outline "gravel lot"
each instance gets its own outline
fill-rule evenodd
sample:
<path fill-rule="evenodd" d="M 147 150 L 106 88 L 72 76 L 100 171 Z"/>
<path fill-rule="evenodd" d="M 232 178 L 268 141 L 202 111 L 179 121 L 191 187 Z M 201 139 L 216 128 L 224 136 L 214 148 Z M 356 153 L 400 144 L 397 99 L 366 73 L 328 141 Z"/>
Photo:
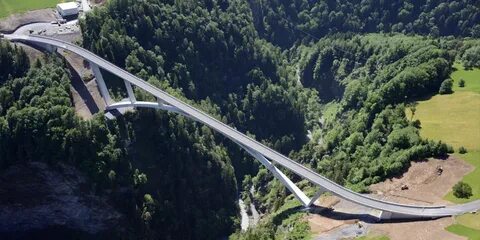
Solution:
<path fill-rule="evenodd" d="M 33 23 L 49 23 L 57 19 L 58 17 L 54 9 L 42 9 L 40 10 L 35 10 L 24 13 L 14 14 L 6 18 L 0 19 L 0 32 L 7 33 L 11 33 L 21 26 Z"/>

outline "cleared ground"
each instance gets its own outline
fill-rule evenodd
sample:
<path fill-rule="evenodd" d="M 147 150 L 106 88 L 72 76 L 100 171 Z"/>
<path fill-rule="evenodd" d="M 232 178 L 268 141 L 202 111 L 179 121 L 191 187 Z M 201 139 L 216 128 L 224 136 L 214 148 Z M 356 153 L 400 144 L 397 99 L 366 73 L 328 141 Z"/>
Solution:
<path fill-rule="evenodd" d="M 465 238 L 445 230 L 445 228 L 455 223 L 455 218 L 445 218 L 433 220 L 408 222 L 383 222 L 378 223 L 365 218 L 362 214 L 379 214 L 374 210 L 370 210 L 333 196 L 322 196 L 315 205 L 333 209 L 333 212 L 326 211 L 319 214 L 310 214 L 307 218 L 315 239 L 344 239 L 338 237 L 340 232 L 369 232 L 364 238 L 353 238 L 357 239 L 389 239 L 393 240 L 416 239 L 434 240 L 438 239 L 461 240 Z M 449 204 L 442 198 L 465 174 L 472 171 L 473 167 L 464 161 L 454 156 L 450 156 L 447 160 L 431 159 L 427 161 L 412 162 L 408 171 L 401 176 L 370 186 L 370 190 L 378 198 L 399 203 L 424 205 L 433 204 Z M 441 176 L 437 174 L 437 166 L 441 166 L 444 170 Z M 408 185 L 409 190 L 400 190 L 403 185 Z M 358 228 L 358 223 L 362 223 L 362 228 Z M 343 237 L 347 240 L 352 238 Z"/>
<path fill-rule="evenodd" d="M 20 13 L 32 10 L 47 8 L 55 7 L 57 3 L 61 2 L 65 2 L 62 0 L 0 0 L 0 18 L 3 18 L 15 13 Z"/>
<path fill-rule="evenodd" d="M 446 160 L 431 159 L 427 161 L 417 162 L 412 162 L 408 171 L 401 176 L 386 180 L 383 182 L 372 185 L 369 188 L 372 192 L 388 200 L 410 204 L 417 204 L 428 205 L 432 204 L 437 205 L 449 204 L 443 198 L 458 181 L 466 174 L 472 171 L 473 167 L 455 156 L 451 156 Z M 437 172 L 437 167 L 442 167 L 443 172 L 440 176 Z M 400 190 L 405 184 L 409 188 L 406 190 Z"/>
<path fill-rule="evenodd" d="M 452 187 L 456 183 L 467 173 L 471 171 L 473 167 L 466 163 L 462 160 L 451 155 L 447 160 L 431 159 L 427 161 L 419 162 L 413 162 L 408 171 L 398 178 L 393 178 L 377 184 L 370 186 L 370 190 L 385 199 L 395 202 L 409 204 L 447 204 L 443 197 Z M 454 218 L 435 219 L 437 220 L 376 224 L 372 225 L 370 233 L 380 235 L 378 236 L 386 235 L 392 240 L 415 239 L 423 239 L 428 240 L 445 239 L 454 240 L 463 238 L 447 231 L 446 232 L 445 228 L 455 223 Z M 437 174 L 437 166 L 441 166 L 444 170 L 441 176 Z M 401 190 L 402 185 L 406 185 L 410 188 L 406 190 Z"/>

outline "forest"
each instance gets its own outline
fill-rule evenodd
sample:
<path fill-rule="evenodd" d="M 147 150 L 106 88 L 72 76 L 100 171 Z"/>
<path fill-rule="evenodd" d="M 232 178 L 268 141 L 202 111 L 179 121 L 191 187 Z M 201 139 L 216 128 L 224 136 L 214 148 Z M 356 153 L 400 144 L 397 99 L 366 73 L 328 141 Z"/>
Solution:
<path fill-rule="evenodd" d="M 329 34 L 341 32 L 368 33 L 383 33 L 394 32 L 412 35 L 412 34 L 427 35 L 434 37 L 445 36 L 480 37 L 480 15 L 478 2 L 474 0 L 459 0 L 451 1 L 429 0 L 395 0 L 391 1 L 377 0 L 358 0 L 350 1 L 336 0 L 318 1 L 296 0 L 251 0 L 251 5 L 256 27 L 262 37 L 284 48 L 289 47 L 295 42 L 300 42 L 305 39 L 316 39 Z"/>
<path fill-rule="evenodd" d="M 80 22 L 83 37 L 81 45 L 102 57 L 191 104 L 323 175 L 358 192 L 366 192 L 368 186 L 405 171 L 411 162 L 431 157 L 443 157 L 454 151 L 448 144 L 420 138 L 421 122 L 409 120 L 405 114 L 412 101 L 438 93 L 443 82 L 448 80 L 454 61 L 460 60 L 470 67 L 480 67 L 480 49 L 476 41 L 464 41 L 463 37 L 480 37 L 480 10 L 475 1 L 392 1 L 370 0 L 359 1 L 253 0 L 182 0 L 111 0 L 103 8 L 97 8 Z M 62 59 L 57 56 L 48 56 L 31 63 L 22 49 L 0 41 L 0 167 L 5 168 L 18 161 L 43 161 L 53 165 L 62 161 L 74 165 L 89 175 L 92 189 L 98 194 L 111 197 L 120 211 L 129 217 L 127 233 L 117 233 L 119 239 L 218 239 L 228 236 L 232 239 L 302 239 L 308 235 L 308 228 L 302 221 L 301 213 L 291 213 L 299 204 L 273 176 L 236 145 L 208 128 L 173 113 L 141 109 L 108 121 L 101 112 L 91 120 L 83 120 L 75 115 L 69 88 L 70 76 Z M 257 227 L 241 234 L 237 202 L 239 197 L 254 204 L 266 216 Z M 120 100 L 125 95 L 121 81 L 106 74 L 112 96 Z M 286 173 L 306 191 L 314 189 L 292 173 Z M 138 100 L 155 100 L 140 89 L 134 89 Z"/>

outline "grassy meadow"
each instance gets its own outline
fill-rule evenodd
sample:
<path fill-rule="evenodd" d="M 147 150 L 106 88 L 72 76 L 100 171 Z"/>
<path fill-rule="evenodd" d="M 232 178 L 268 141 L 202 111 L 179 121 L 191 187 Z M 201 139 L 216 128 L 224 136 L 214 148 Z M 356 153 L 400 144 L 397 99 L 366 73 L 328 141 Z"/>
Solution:
<path fill-rule="evenodd" d="M 15 13 L 20 13 L 25 12 L 31 10 L 55 7 L 57 3 L 61 2 L 65 2 L 62 0 L 0 0 L 0 18 L 3 18 Z"/>
<path fill-rule="evenodd" d="M 445 197 L 445 199 L 455 203 L 465 203 L 473 200 L 480 199 L 480 69 L 465 70 L 460 63 L 454 63 L 455 71 L 450 75 L 454 81 L 453 94 L 443 95 L 436 95 L 427 100 L 419 101 L 413 119 L 419 119 L 421 122 L 421 133 L 422 137 L 430 139 L 443 141 L 453 146 L 456 152 L 455 156 L 464 160 L 475 167 L 473 171 L 465 176 L 462 180 L 470 185 L 473 191 L 473 196 L 468 199 L 462 199 L 456 198 L 451 191 Z M 464 214 L 466 215 L 456 217 L 456 223 L 446 228 L 450 232 L 466 237 L 471 240 L 480 240 L 480 214 Z M 458 148 L 462 146 L 466 147 L 469 152 L 465 154 L 458 154 Z M 458 84 L 461 78 L 465 81 L 465 87 L 460 88 Z M 406 109 L 407 117 L 412 118 L 410 109 Z"/>
<path fill-rule="evenodd" d="M 471 228 L 460 224 L 455 224 L 445 228 L 449 231 L 458 235 L 466 237 L 470 240 L 480 240 L 480 230 Z"/>

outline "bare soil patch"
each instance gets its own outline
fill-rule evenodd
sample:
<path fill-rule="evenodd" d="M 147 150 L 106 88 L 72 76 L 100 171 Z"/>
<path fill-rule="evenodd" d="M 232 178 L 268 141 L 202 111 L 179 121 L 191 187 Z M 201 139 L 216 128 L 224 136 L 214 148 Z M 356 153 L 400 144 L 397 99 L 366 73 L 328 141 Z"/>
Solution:
<path fill-rule="evenodd" d="M 447 160 L 431 159 L 427 161 L 419 162 L 413 162 L 409 170 L 400 177 L 387 180 L 381 183 L 370 186 L 371 191 L 376 193 L 386 199 L 396 202 L 410 204 L 451 204 L 443 198 L 462 177 L 473 170 L 473 166 L 451 155 Z M 391 240 L 416 239 L 434 240 L 453 239 L 466 239 L 462 237 L 446 231 L 445 228 L 454 222 L 454 218 L 444 218 L 435 220 L 408 222 L 372 224 L 371 231 L 380 233 L 389 236 Z M 440 166 L 443 170 L 442 174 L 438 175 L 437 170 Z M 403 185 L 408 185 L 408 190 L 401 190 Z"/>
<path fill-rule="evenodd" d="M 76 111 L 77 115 L 84 119 L 91 119 L 94 114 L 105 109 L 105 105 L 103 100 L 98 90 L 97 84 L 93 76 L 92 71 L 87 63 L 80 57 L 75 54 L 69 52 L 61 51 L 60 52 L 68 62 L 70 71 L 72 75 L 71 90 L 73 103 Z"/>
<path fill-rule="evenodd" d="M 466 239 L 444 230 L 455 221 L 453 218 L 446 218 L 424 221 L 405 222 L 377 223 L 364 216 L 364 214 L 376 215 L 377 211 L 365 208 L 333 196 L 323 196 L 316 203 L 316 205 L 333 209 L 331 212 L 325 211 L 319 214 L 309 214 L 307 218 L 313 234 L 318 236 L 322 239 L 330 237 L 337 238 L 342 229 L 360 222 L 367 227 L 369 232 L 378 235 L 386 235 L 392 240 L 416 239 L 435 240 L 441 240 L 448 239 L 457 240 Z M 473 170 L 473 167 L 460 159 L 451 156 L 445 160 L 431 159 L 427 161 L 417 162 L 412 162 L 410 168 L 401 176 L 370 186 L 373 196 L 395 202 L 408 204 L 431 205 L 451 204 L 443 198 L 451 189 L 455 183 L 461 180 L 463 176 Z M 440 166 L 444 171 L 439 175 L 437 170 Z M 404 185 L 408 186 L 408 190 L 400 190 Z"/>
<path fill-rule="evenodd" d="M 386 223 L 370 225 L 372 226 L 370 232 L 388 236 L 392 240 L 403 240 L 407 239 L 426 240 L 465 240 L 467 238 L 456 235 L 445 230 L 446 227 L 450 225 L 454 222 L 453 218 L 444 218 L 440 219 L 426 221 L 405 222 L 397 223 Z"/>
<path fill-rule="evenodd" d="M 374 193 L 386 199 L 401 203 L 414 204 L 450 204 L 443 198 L 462 177 L 473 170 L 473 166 L 458 158 L 451 156 L 445 160 L 431 159 L 427 161 L 417 162 L 412 162 L 408 171 L 404 173 L 401 177 L 389 179 L 383 182 L 376 184 L 370 186 L 370 190 Z M 439 176 L 436 169 L 440 167 L 444 170 Z M 400 190 L 404 185 L 409 188 L 406 190 Z"/>
<path fill-rule="evenodd" d="M 309 224 L 312 234 L 320 234 L 326 232 L 344 225 L 346 221 L 342 220 L 337 220 L 333 219 L 317 214 L 309 214 L 306 218 Z M 340 199 L 334 196 L 322 196 L 314 203 L 318 206 L 321 206 L 325 208 L 331 208 L 338 203 Z"/>
<path fill-rule="evenodd" d="M 336 196 L 326 195 L 322 195 L 314 204 L 320 208 L 311 211 L 313 213 L 309 213 L 306 218 L 309 224 L 311 231 L 314 235 L 321 236 L 320 239 L 334 237 L 329 235 L 333 234 L 335 235 L 352 232 L 350 230 L 344 230 L 352 225 L 356 225 L 356 228 L 352 228 L 354 232 L 359 224 L 364 221 L 371 222 L 371 218 L 365 217 L 365 213 L 369 214 L 372 210 L 341 199 Z"/>
<path fill-rule="evenodd" d="M 30 11 L 24 13 L 14 14 L 6 18 L 0 19 L 0 32 L 11 33 L 21 26 L 26 25 L 31 23 L 44 22 L 50 22 L 56 20 L 57 18 L 56 12 L 52 9 L 42 9 L 38 10 L 34 10 Z"/>
<path fill-rule="evenodd" d="M 306 218 L 310 227 L 312 234 L 319 235 L 319 234 L 327 232 L 339 227 L 345 225 L 345 221 L 332 219 L 320 215 L 314 214 L 309 214 Z"/>

